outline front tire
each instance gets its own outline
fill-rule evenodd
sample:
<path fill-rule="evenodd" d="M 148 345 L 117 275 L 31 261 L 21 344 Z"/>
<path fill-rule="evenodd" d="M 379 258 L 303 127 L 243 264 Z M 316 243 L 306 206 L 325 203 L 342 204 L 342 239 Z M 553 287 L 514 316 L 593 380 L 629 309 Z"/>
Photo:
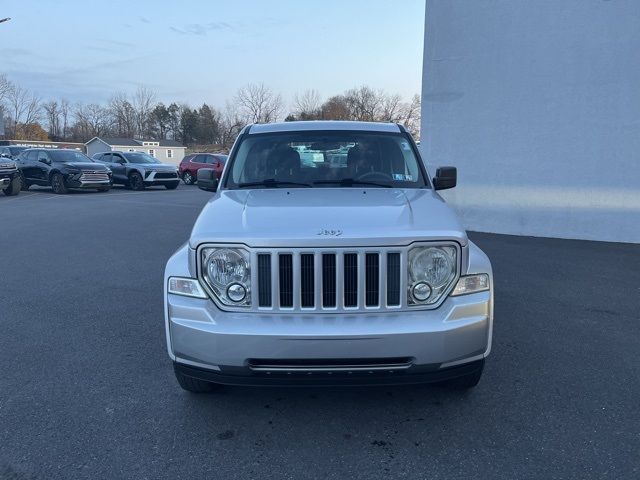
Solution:
<path fill-rule="evenodd" d="M 177 380 L 181 388 L 188 392 L 195 393 L 208 393 L 220 388 L 219 384 L 212 383 L 186 376 L 177 370 L 177 368 L 174 368 L 174 372 Z"/>
<path fill-rule="evenodd" d="M 57 194 L 64 194 L 68 193 L 68 189 L 65 183 L 64 178 L 62 174 L 56 172 L 52 175 L 51 180 L 51 184 L 53 192 Z"/>
<path fill-rule="evenodd" d="M 30 185 L 26 180 L 23 174 L 21 172 L 20 176 L 21 182 L 21 189 L 22 191 L 26 191 L 29 189 Z"/>
<path fill-rule="evenodd" d="M 176 183 L 171 183 L 165 184 L 165 188 L 169 190 L 173 190 L 177 188 L 179 184 L 179 182 L 174 182 Z"/>
<path fill-rule="evenodd" d="M 21 181 L 20 176 L 15 176 L 8 187 L 4 189 L 4 194 L 8 196 L 14 196 L 19 194 L 21 190 L 22 186 L 22 182 Z"/>
<path fill-rule="evenodd" d="M 188 171 L 187 171 L 183 174 L 182 178 L 183 182 L 187 185 L 193 185 L 194 183 L 194 178 L 192 174 Z"/>
<path fill-rule="evenodd" d="M 131 189 L 137 191 L 141 191 L 145 189 L 145 187 L 143 179 L 139 172 L 134 172 L 129 175 L 129 185 Z"/>

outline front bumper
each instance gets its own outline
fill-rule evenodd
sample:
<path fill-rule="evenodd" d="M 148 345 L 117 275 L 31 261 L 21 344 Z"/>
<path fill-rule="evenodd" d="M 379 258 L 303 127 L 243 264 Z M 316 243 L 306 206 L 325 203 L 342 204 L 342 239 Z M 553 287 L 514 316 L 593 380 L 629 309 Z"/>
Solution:
<path fill-rule="evenodd" d="M 389 381 L 394 374 L 392 383 L 419 382 L 443 369 L 484 359 L 489 354 L 491 333 L 491 293 L 487 291 L 459 297 L 449 297 L 438 309 L 395 312 L 338 314 L 318 313 L 291 314 L 275 313 L 245 313 L 221 311 L 210 299 L 200 299 L 167 294 L 168 343 L 170 356 L 177 364 L 203 370 L 219 377 L 221 383 L 260 383 L 279 382 L 284 378 L 313 378 L 313 382 L 327 380 L 332 383 L 349 369 L 338 368 L 342 365 L 357 365 L 342 379 L 349 384 L 350 378 L 357 382 L 366 377 L 376 384 L 379 379 L 367 372 L 372 371 Z M 255 368 L 255 358 L 264 363 L 292 364 L 288 371 L 278 368 Z M 376 368 L 376 365 L 386 365 L 399 358 L 405 359 L 402 368 L 390 367 Z M 320 359 L 337 368 L 318 371 L 315 366 Z M 358 363 L 367 363 L 373 367 L 357 368 Z M 326 380 L 329 371 L 333 377 Z"/>
<path fill-rule="evenodd" d="M 441 368 L 437 365 L 415 366 L 403 371 L 382 370 L 306 372 L 294 373 L 253 372 L 246 369 L 234 367 L 221 367 L 219 371 L 195 367 L 185 364 L 174 362 L 175 371 L 191 378 L 228 385 L 267 386 L 300 386 L 381 385 L 416 384 L 440 382 L 475 373 L 483 368 L 485 359 L 482 359 L 454 366 Z"/>
<path fill-rule="evenodd" d="M 15 170 L 6 170 L 0 171 L 0 190 L 7 188 L 16 177 L 19 176 L 19 172 L 16 168 Z"/>
<path fill-rule="evenodd" d="M 143 181 L 146 186 L 155 186 L 171 184 L 178 183 L 180 182 L 180 178 L 177 173 L 175 177 L 166 178 L 162 177 L 158 178 L 158 173 L 162 172 L 150 172 L 146 174 L 146 175 Z"/>

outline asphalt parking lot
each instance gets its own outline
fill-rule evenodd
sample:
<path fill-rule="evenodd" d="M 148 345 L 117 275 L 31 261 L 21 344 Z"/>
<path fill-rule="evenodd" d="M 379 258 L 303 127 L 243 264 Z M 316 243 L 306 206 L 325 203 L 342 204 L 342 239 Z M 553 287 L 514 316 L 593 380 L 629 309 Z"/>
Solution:
<path fill-rule="evenodd" d="M 31 479 L 109 478 L 161 479 L 192 478 L 412 478 L 451 479 L 594 478 L 631 479 L 640 477 L 640 246 L 632 245 L 471 234 L 493 261 L 496 282 L 494 344 L 481 384 L 469 394 L 431 386 L 355 388 L 224 388 L 220 393 L 196 396 L 178 388 L 165 348 L 162 308 L 162 275 L 166 259 L 188 237 L 192 223 L 211 194 L 182 185 L 175 191 L 160 189 L 142 192 L 114 189 L 108 193 L 75 193 L 60 197 L 43 188 L 0 199 L 0 478 Z"/>

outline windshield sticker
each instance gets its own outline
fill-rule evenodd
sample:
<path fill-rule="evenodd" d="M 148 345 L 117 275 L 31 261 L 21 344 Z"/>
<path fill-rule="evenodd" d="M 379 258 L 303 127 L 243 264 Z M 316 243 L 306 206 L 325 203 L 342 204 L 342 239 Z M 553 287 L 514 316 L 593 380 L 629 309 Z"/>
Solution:
<path fill-rule="evenodd" d="M 406 142 L 402 142 L 401 144 L 401 148 L 406 151 L 410 150 L 410 147 L 408 143 Z"/>
<path fill-rule="evenodd" d="M 400 181 L 408 181 L 413 182 L 414 180 L 412 175 L 410 174 L 402 174 L 397 173 L 393 174 L 393 180 Z"/>

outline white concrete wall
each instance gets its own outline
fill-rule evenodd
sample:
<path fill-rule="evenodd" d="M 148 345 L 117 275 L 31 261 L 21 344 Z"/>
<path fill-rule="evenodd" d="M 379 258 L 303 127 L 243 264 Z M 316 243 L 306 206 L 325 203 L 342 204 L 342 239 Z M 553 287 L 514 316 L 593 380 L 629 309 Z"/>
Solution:
<path fill-rule="evenodd" d="M 421 149 L 428 165 L 453 165 L 458 167 L 459 187 L 442 194 L 456 208 L 468 230 L 528 235 L 630 242 L 640 242 L 640 0 L 482 0 L 426 0 Z"/>

